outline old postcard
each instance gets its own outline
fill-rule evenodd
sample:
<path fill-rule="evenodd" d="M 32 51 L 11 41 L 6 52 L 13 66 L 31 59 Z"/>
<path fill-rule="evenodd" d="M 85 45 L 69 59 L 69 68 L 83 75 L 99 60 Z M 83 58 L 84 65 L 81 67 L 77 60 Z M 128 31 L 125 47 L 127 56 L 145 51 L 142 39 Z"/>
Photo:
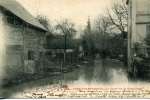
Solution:
<path fill-rule="evenodd" d="M 139 99 L 150 98 L 150 0 L 0 0 L 0 98 L 22 99 L 61 98 L 95 98 L 111 99 L 122 98 L 133 98 Z"/>

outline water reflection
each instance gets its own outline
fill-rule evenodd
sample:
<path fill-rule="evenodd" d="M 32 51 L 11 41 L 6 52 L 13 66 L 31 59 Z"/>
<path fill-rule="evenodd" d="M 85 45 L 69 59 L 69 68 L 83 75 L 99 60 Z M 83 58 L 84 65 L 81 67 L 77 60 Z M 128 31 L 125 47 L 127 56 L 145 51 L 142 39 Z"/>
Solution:
<path fill-rule="evenodd" d="M 48 85 L 54 84 L 58 84 L 60 80 L 67 84 L 84 85 L 91 85 L 95 83 L 101 84 L 102 83 L 111 83 L 112 85 L 112 82 L 115 83 L 117 82 L 118 85 L 118 82 L 123 83 L 127 82 L 128 79 L 127 78 L 126 74 L 124 74 L 124 69 L 122 69 L 123 67 L 121 63 L 115 61 L 114 63 L 112 60 L 107 60 L 109 59 L 103 60 L 99 59 L 97 60 L 93 60 L 93 61 L 82 64 L 81 64 L 79 68 L 75 68 L 73 71 L 68 73 L 64 73 L 64 75 L 63 79 L 59 79 L 63 77 L 60 77 L 60 75 L 51 77 L 47 77 L 47 78 L 30 82 L 25 83 L 18 86 L 11 87 L 7 89 L 6 88 L 0 91 L 0 96 L 5 97 L 11 97 L 11 95 L 15 95 L 13 94 L 18 92 L 21 93 L 26 89 L 30 89 L 29 90 L 32 88 L 42 87 Z"/>
<path fill-rule="evenodd" d="M 75 81 L 76 81 L 82 78 L 82 81 L 83 79 L 86 83 L 90 83 L 89 84 L 93 82 L 100 83 L 108 83 L 113 81 L 115 73 L 119 73 L 117 72 L 121 70 L 122 76 L 126 74 L 123 73 L 124 68 L 123 70 L 123 65 L 120 63 L 112 62 L 110 59 L 110 61 L 107 59 L 103 59 L 105 60 L 98 59 L 100 60 L 95 60 L 87 63 L 87 64 L 82 65 L 79 69 L 77 69 L 74 71 L 70 73 L 65 74 L 64 77 L 64 81 L 66 82 L 70 82 L 68 83 Z"/>
<path fill-rule="evenodd" d="M 89 84 L 92 80 L 94 75 L 95 63 L 93 62 L 89 62 L 91 63 L 86 64 L 82 70 L 83 70 L 83 73 L 79 74 L 82 75 L 86 82 L 87 81 Z"/>
<path fill-rule="evenodd" d="M 96 66 L 94 70 L 94 76 L 93 80 L 95 80 L 97 82 L 109 82 L 111 78 L 112 74 L 111 76 L 110 68 L 105 59 L 99 61 L 95 61 L 95 66 Z"/>

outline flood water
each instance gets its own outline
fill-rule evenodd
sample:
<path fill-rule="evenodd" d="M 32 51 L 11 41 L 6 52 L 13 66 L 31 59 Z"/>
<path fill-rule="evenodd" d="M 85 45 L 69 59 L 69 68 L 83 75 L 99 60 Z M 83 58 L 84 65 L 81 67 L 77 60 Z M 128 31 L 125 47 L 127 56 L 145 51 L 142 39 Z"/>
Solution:
<path fill-rule="evenodd" d="M 7 98 L 11 97 L 17 93 L 22 93 L 25 89 L 29 89 L 43 86 L 47 85 L 56 84 L 60 84 L 61 81 L 64 84 L 95 84 L 93 83 L 102 84 L 113 84 L 124 83 L 128 82 L 126 71 L 125 69 L 126 69 L 121 62 L 115 60 L 105 59 L 107 60 L 103 60 L 97 59 L 99 60 L 93 60 L 95 61 L 88 63 L 90 62 L 85 62 L 84 64 L 80 65 L 79 64 L 79 68 L 73 70 L 72 72 L 66 73 L 63 74 L 63 78 L 61 74 L 51 77 L 49 77 L 47 78 L 21 84 L 20 85 L 7 88 L 2 88 L 0 91 L 0 97 L 4 97 Z"/>
<path fill-rule="evenodd" d="M 128 82 L 126 70 L 128 68 L 125 68 L 123 64 L 121 62 L 114 60 L 107 59 L 105 60 L 95 60 L 94 62 L 88 63 L 83 66 L 82 66 L 76 70 L 70 73 L 66 73 L 64 76 L 64 81 L 67 83 L 72 83 L 76 82 L 78 85 L 78 81 L 80 85 L 81 80 L 85 82 L 86 83 L 90 84 L 95 83 L 103 83 L 108 84 L 117 83 L 124 82 L 122 83 Z"/>

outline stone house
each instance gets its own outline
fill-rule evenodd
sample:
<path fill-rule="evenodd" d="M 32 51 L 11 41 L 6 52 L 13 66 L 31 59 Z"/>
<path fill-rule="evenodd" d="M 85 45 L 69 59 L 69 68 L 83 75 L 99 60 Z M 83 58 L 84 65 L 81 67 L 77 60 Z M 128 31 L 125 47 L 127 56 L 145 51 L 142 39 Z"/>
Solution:
<path fill-rule="evenodd" d="M 9 76 L 14 75 L 18 73 L 30 73 L 32 74 L 41 71 L 41 70 L 43 67 L 43 57 L 45 49 L 44 50 L 45 40 L 45 35 L 47 31 L 47 29 L 42 26 L 37 19 L 36 19 L 24 8 L 16 1 L 14 0 L 0 0 L 0 35 L 4 37 L 2 38 L 1 36 L 1 44 L 5 46 L 3 46 L 4 59 L 3 57 L 5 63 L 3 64 L 5 71 L 5 72 L 9 74 Z"/>
<path fill-rule="evenodd" d="M 145 75 L 144 77 L 145 79 L 146 75 L 149 77 L 150 77 L 150 75 L 148 74 L 150 71 L 150 66 L 149 68 L 150 62 L 149 64 L 150 52 L 150 0 L 127 0 L 128 8 L 128 42 L 128 60 L 129 72 L 131 72 L 131 71 L 135 74 L 139 73 L 140 76 Z"/>
<path fill-rule="evenodd" d="M 146 53 L 146 50 L 145 49 L 149 46 L 145 45 L 145 40 L 150 33 L 150 8 L 149 10 L 150 4 L 150 0 L 127 0 L 129 14 L 128 12 L 128 47 L 129 51 L 128 55 L 129 57 L 133 54 L 134 54 L 135 43 L 136 44 L 141 45 L 140 49 L 141 47 L 144 49 L 139 51 L 143 51 L 143 53 Z"/>

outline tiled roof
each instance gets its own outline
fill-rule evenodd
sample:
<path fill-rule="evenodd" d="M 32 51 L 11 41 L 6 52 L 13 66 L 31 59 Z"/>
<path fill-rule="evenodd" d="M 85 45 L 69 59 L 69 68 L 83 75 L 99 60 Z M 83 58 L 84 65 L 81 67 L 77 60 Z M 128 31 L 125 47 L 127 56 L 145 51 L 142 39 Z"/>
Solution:
<path fill-rule="evenodd" d="M 47 30 L 44 26 L 40 24 L 38 20 L 33 17 L 22 5 L 15 0 L 0 0 L 0 6 L 6 9 L 21 19 L 25 22 L 37 28 L 41 29 L 45 31 L 47 31 Z"/>

